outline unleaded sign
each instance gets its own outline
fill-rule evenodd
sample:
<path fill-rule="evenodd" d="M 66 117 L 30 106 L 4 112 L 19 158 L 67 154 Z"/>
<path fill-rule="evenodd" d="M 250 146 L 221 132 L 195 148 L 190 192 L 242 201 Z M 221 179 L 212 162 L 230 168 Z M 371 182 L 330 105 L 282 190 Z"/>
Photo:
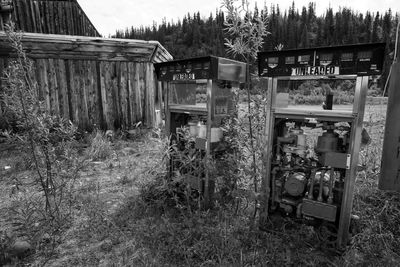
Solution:
<path fill-rule="evenodd" d="M 349 75 L 368 76 L 381 74 L 383 66 L 383 60 L 385 53 L 385 43 L 372 43 L 370 44 L 362 44 L 339 46 L 312 48 L 291 50 L 271 51 L 258 53 L 259 75 L 262 77 L 278 77 L 311 76 L 332 76 Z"/>
<path fill-rule="evenodd" d="M 335 66 L 311 66 L 309 67 L 302 67 L 292 68 L 292 76 L 301 76 L 320 75 L 338 75 L 340 74 L 339 69 L 339 67 Z"/>

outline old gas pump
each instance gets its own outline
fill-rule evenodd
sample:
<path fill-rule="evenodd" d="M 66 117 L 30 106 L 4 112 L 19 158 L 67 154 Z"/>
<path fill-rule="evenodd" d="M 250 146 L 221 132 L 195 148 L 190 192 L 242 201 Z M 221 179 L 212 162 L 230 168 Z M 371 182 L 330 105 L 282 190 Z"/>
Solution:
<path fill-rule="evenodd" d="M 262 184 L 262 195 L 260 225 L 270 214 L 280 214 L 297 218 L 304 222 L 313 224 L 326 237 L 325 242 L 340 247 L 347 244 L 360 146 L 364 113 L 369 77 L 381 74 L 383 62 L 385 45 L 381 43 L 373 44 L 354 45 L 305 49 L 268 52 L 259 52 L 259 75 L 267 80 L 268 88 L 264 158 L 264 170 Z M 353 93 L 349 93 L 348 105 L 339 105 L 337 100 L 340 89 L 322 90 L 324 102 L 316 105 L 295 105 L 305 94 L 313 96 L 315 92 L 306 91 L 304 82 L 318 83 L 320 87 L 329 87 L 337 85 L 345 79 L 354 83 Z"/>
<path fill-rule="evenodd" d="M 182 127 L 186 127 L 190 128 L 190 134 L 194 140 L 194 147 L 204 155 L 206 169 L 205 173 L 196 177 L 192 177 L 194 181 L 187 181 L 195 187 L 199 184 L 198 189 L 203 192 L 204 196 L 205 202 L 209 202 L 213 191 L 211 179 L 207 170 L 207 162 L 214 153 L 219 150 L 224 150 L 221 144 L 222 136 L 222 130 L 220 127 L 224 119 L 235 112 L 232 89 L 238 88 L 240 83 L 246 82 L 246 64 L 236 61 L 218 57 L 210 56 L 204 57 L 187 59 L 155 64 L 158 81 L 159 90 L 164 92 L 166 122 L 166 132 L 173 142 L 179 139 L 179 132 Z M 176 165 L 172 160 L 168 166 L 170 176 L 173 175 Z"/>

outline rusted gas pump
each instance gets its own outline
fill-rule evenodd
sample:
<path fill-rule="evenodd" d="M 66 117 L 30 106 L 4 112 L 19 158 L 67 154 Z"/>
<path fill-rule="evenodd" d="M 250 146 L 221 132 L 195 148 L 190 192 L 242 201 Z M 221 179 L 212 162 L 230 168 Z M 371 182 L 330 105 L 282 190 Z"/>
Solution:
<path fill-rule="evenodd" d="M 190 133 L 194 141 L 195 148 L 204 156 L 206 169 L 205 173 L 200 173 L 195 177 L 187 176 L 188 180 L 188 184 L 202 192 L 206 203 L 209 202 L 213 195 L 212 179 L 209 175 L 207 167 L 207 162 L 215 152 L 224 149 L 221 145 L 222 131 L 220 128 L 222 121 L 227 117 L 236 112 L 233 100 L 233 89 L 238 88 L 240 83 L 246 82 L 246 64 L 241 62 L 219 57 L 207 56 L 208 57 L 193 58 L 173 61 L 155 64 L 159 90 L 164 92 L 166 124 L 166 132 L 173 142 L 179 138 L 179 132 L 182 127 L 186 127 L 190 128 Z M 172 176 L 176 167 L 176 163 L 172 160 L 168 165 L 170 176 Z"/>
<path fill-rule="evenodd" d="M 259 53 L 259 75 L 267 81 L 268 98 L 264 147 L 264 170 L 262 184 L 262 193 L 260 225 L 264 223 L 266 218 L 273 214 L 296 217 L 304 222 L 315 225 L 327 243 L 341 247 L 347 244 L 360 146 L 362 128 L 369 77 L 381 74 L 383 63 L 385 43 L 369 44 L 264 52 Z M 316 83 L 320 85 L 337 84 L 345 80 L 352 80 L 355 86 L 352 93 L 348 93 L 350 102 L 346 105 L 339 105 L 336 94 L 326 93 L 324 102 L 317 105 L 303 105 L 295 104 L 306 94 L 314 96 L 316 92 L 306 91 L 304 81 Z M 328 91 L 338 92 L 339 88 Z"/>

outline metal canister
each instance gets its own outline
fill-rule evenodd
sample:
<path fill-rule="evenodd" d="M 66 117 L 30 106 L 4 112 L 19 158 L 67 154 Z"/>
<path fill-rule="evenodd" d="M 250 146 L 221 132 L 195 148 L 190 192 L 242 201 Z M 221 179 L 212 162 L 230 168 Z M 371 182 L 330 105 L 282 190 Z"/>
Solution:
<path fill-rule="evenodd" d="M 315 149 L 316 152 L 319 153 L 333 152 L 337 151 L 338 143 L 338 136 L 335 132 L 331 131 L 327 131 L 322 134 L 323 135 L 318 137 L 317 146 Z"/>

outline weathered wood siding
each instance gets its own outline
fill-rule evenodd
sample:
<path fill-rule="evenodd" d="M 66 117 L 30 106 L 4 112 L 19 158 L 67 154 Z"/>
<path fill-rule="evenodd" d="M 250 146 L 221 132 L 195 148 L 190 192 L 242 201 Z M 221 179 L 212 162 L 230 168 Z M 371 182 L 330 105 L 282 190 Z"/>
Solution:
<path fill-rule="evenodd" d="M 68 118 L 82 129 L 92 130 L 96 125 L 104 129 L 128 128 L 140 121 L 149 126 L 153 125 L 155 118 L 154 95 L 156 91 L 153 64 L 149 62 L 134 62 L 54 59 L 34 59 L 35 77 L 38 87 L 40 99 L 45 103 L 46 107 L 53 114 Z M 7 65 L 8 59 L 0 58 L 0 66 Z"/>
<path fill-rule="evenodd" d="M 77 35 L 98 37 L 100 35 L 80 6 L 76 0 L 13 0 L 13 10 L 11 14 L 11 19 L 15 24 L 17 29 L 26 32 L 39 33 L 54 34 Z M 4 30 L 4 24 L 0 20 L 0 30 Z"/>
<path fill-rule="evenodd" d="M 96 125 L 104 129 L 127 128 L 140 121 L 148 126 L 153 126 L 155 122 L 156 80 L 153 63 L 161 58 L 166 59 L 172 59 L 171 55 L 161 46 L 157 43 L 132 40 L 125 41 L 99 38 L 80 37 L 74 40 L 69 37 L 40 35 L 36 34 L 24 35 L 23 44 L 29 57 L 33 60 L 35 69 L 35 79 L 38 85 L 39 95 L 50 112 L 71 120 L 82 129 L 91 130 Z M 5 66 L 13 55 L 12 51 L 7 45 L 4 34 L 0 34 L 0 66 Z"/>

